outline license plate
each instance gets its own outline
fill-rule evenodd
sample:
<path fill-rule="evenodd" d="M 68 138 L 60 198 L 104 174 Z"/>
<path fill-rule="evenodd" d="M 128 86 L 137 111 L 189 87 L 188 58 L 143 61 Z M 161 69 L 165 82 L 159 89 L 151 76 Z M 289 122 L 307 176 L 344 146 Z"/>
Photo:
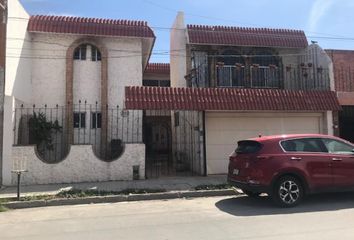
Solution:
<path fill-rule="evenodd" d="M 234 169 L 233 171 L 233 175 L 238 175 L 239 173 L 239 169 Z"/>

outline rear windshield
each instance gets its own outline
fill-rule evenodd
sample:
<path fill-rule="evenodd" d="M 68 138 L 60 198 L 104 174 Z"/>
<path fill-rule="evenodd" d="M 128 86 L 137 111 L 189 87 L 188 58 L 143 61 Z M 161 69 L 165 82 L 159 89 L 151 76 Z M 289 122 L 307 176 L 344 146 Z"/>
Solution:
<path fill-rule="evenodd" d="M 255 153 L 259 151 L 262 147 L 262 146 L 259 142 L 255 141 L 247 140 L 243 140 L 245 141 L 239 141 L 238 144 L 236 151 L 236 153 Z"/>

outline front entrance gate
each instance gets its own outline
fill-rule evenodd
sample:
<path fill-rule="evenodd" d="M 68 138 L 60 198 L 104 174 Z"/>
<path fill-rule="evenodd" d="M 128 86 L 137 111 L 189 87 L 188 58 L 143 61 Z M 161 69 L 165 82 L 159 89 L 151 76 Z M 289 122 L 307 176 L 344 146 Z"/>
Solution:
<path fill-rule="evenodd" d="M 182 176 L 203 175 L 204 168 L 202 159 L 203 137 L 203 132 L 201 127 L 202 120 L 200 112 L 186 111 L 149 110 L 144 111 L 144 142 L 146 146 L 146 161 L 145 166 L 147 178 L 156 178 L 170 176 Z"/>

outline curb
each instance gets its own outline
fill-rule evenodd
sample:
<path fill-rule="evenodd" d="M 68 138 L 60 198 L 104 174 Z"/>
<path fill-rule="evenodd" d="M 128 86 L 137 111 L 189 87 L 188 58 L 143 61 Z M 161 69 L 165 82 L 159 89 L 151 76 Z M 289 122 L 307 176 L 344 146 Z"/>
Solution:
<path fill-rule="evenodd" d="M 99 196 L 82 198 L 62 199 L 40 200 L 26 201 L 18 202 L 18 201 L 3 203 L 2 205 L 7 208 L 12 209 L 34 208 L 39 207 L 53 206 L 74 205 L 84 204 L 107 203 L 127 202 L 134 201 L 161 200 L 184 198 L 210 197 L 219 196 L 223 196 L 238 195 L 239 193 L 232 189 L 225 189 L 221 190 L 206 190 L 190 191 L 172 192 L 140 194 L 122 195 L 117 195 Z"/>

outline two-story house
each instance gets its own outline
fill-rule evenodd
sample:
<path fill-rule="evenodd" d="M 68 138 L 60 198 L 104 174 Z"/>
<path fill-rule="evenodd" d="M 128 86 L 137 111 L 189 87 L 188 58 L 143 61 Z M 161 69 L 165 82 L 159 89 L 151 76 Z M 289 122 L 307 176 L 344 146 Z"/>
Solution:
<path fill-rule="evenodd" d="M 143 21 L 87 18 L 83 17 L 48 16 L 30 16 L 17 0 L 9 1 L 8 12 L 9 16 L 6 55 L 7 59 L 5 99 L 3 171 L 3 184 L 7 185 L 15 182 L 11 170 L 29 170 L 24 176 L 23 183 L 30 184 L 88 181 L 122 180 L 145 177 L 145 146 L 143 142 L 142 111 L 128 111 L 124 109 L 124 87 L 128 85 L 143 86 L 143 74 L 151 54 L 155 39 L 152 29 Z"/>
<path fill-rule="evenodd" d="M 273 134 L 300 133 L 314 133 L 333 134 L 336 124 L 333 124 L 333 113 L 341 109 L 334 91 L 333 67 L 331 60 L 326 53 L 316 44 L 309 44 L 303 31 L 282 29 L 249 28 L 218 26 L 185 25 L 183 13 L 179 13 L 171 31 L 171 55 L 170 60 L 171 88 L 126 87 L 126 107 L 132 109 L 159 110 L 172 110 L 171 124 L 172 150 L 173 165 L 177 168 L 179 161 L 187 163 L 189 171 L 200 175 L 213 174 L 222 174 L 227 172 L 228 156 L 234 149 L 238 140 Z"/>

